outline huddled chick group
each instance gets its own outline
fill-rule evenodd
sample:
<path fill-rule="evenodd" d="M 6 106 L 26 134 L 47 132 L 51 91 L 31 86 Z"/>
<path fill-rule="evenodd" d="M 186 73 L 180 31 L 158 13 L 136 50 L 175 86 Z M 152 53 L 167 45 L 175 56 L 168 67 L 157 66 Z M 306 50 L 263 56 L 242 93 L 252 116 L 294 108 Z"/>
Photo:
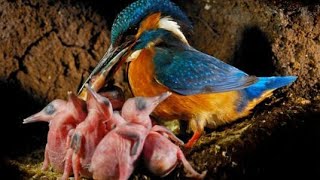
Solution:
<path fill-rule="evenodd" d="M 68 179 L 73 174 L 76 180 L 81 177 L 92 177 L 99 180 L 106 179 L 117 179 L 124 180 L 129 178 L 133 171 L 136 163 L 142 153 L 145 164 L 152 173 L 159 176 L 165 176 L 171 172 L 179 162 L 182 162 L 186 172 L 186 176 L 199 179 L 205 178 L 206 171 L 200 174 L 193 169 L 186 159 L 178 145 L 183 145 L 182 141 L 164 127 L 157 125 L 153 126 L 149 116 L 157 105 L 172 94 L 167 92 L 154 97 L 137 97 L 128 99 L 126 102 L 113 92 L 106 92 L 98 94 L 87 85 L 88 93 L 87 101 L 82 100 L 72 93 L 68 93 L 68 100 L 55 100 L 50 103 L 41 111 L 23 120 L 24 124 L 33 122 L 42 121 L 49 122 L 49 130 L 42 169 L 47 170 L 50 164 L 54 170 L 63 174 L 61 179 Z M 121 112 L 113 110 L 122 108 Z"/>

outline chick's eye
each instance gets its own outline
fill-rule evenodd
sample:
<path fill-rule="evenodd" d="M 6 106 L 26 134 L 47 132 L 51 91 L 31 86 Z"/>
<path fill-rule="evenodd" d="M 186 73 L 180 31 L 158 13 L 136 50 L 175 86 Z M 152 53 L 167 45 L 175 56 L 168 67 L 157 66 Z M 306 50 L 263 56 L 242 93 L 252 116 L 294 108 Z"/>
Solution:
<path fill-rule="evenodd" d="M 49 104 L 44 108 L 44 112 L 48 115 L 52 115 L 56 110 L 53 104 L 51 103 Z"/>

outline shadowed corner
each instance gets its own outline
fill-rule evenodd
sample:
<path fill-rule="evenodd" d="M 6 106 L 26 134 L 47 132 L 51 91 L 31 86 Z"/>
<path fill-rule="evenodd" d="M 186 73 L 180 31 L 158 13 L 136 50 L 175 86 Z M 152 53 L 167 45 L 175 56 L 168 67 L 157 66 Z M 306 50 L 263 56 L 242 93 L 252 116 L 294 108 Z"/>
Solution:
<path fill-rule="evenodd" d="M 22 124 L 24 118 L 28 117 L 33 113 L 35 113 L 42 109 L 44 105 L 43 101 L 33 95 L 30 94 L 14 81 L 9 82 L 5 80 L 0 80 L 1 107 L 0 110 L 1 118 L 0 135 L 1 139 L 0 158 L 0 179 L 20 179 L 23 177 L 23 173 L 10 163 L 10 160 L 16 159 L 25 155 L 37 149 L 44 148 L 46 140 L 46 133 L 48 129 L 48 123 L 37 123 L 30 125 L 26 125 Z"/>
<path fill-rule="evenodd" d="M 263 76 L 270 76 L 275 74 L 276 69 L 276 65 L 274 62 L 274 56 L 272 50 L 271 45 L 265 33 L 261 31 L 259 27 L 253 26 L 255 27 L 250 27 L 244 30 L 241 36 L 241 39 L 236 51 L 232 59 L 233 65 L 238 68 L 242 70 L 250 75 Z"/>
<path fill-rule="evenodd" d="M 269 40 L 266 33 L 263 32 L 259 27 L 255 26 L 251 26 L 244 29 L 240 36 L 240 40 L 237 45 L 236 50 L 231 61 L 234 66 L 242 70 L 250 75 L 254 75 L 258 77 L 264 77 L 284 75 L 288 75 L 279 70 L 280 64 L 279 60 L 275 56 L 272 50 L 271 42 Z M 268 111 L 268 107 L 263 105 L 265 103 L 261 103 L 256 106 L 252 112 L 256 112 L 258 109 L 258 112 L 263 109 Z M 283 101 L 287 100 L 288 96 L 283 96 L 280 101 L 274 102 L 273 105 L 281 104 Z M 279 97 L 278 94 L 284 92 L 280 88 L 273 92 L 274 97 Z M 267 103 L 272 101 L 272 98 L 268 98 L 263 101 Z M 259 108 L 263 107 L 262 109 Z"/>

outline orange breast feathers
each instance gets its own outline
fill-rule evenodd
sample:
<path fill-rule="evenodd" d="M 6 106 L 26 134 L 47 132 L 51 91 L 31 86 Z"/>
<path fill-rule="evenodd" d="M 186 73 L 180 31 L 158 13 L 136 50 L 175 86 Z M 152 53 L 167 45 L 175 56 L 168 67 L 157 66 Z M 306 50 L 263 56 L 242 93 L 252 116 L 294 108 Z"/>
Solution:
<path fill-rule="evenodd" d="M 219 93 L 204 94 L 200 94 L 187 96 L 181 95 L 171 91 L 173 94 L 155 109 L 154 114 L 155 115 L 162 119 L 168 120 L 177 119 L 189 120 L 193 119 L 206 120 L 205 125 L 213 128 L 220 125 L 236 119 L 240 116 L 244 116 L 244 114 L 240 114 L 236 111 L 236 107 L 239 96 L 239 92 L 235 91 Z M 130 86 L 134 96 L 155 96 L 167 91 L 170 91 L 170 89 L 156 81 L 154 71 L 153 57 L 155 52 L 153 49 L 149 48 L 141 51 L 140 55 L 130 63 L 128 71 L 128 77 Z"/>

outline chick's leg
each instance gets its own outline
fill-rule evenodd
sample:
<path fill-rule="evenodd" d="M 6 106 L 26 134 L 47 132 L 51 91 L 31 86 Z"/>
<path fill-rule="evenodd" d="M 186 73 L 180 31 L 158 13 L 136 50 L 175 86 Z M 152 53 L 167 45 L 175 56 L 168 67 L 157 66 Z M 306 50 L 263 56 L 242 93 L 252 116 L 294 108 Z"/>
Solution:
<path fill-rule="evenodd" d="M 72 166 L 74 175 L 74 179 L 77 180 L 79 180 L 80 179 L 79 174 L 80 174 L 81 166 L 79 154 L 77 154 L 73 153 L 72 160 Z"/>
<path fill-rule="evenodd" d="M 61 178 L 61 180 L 67 180 L 69 178 L 70 174 L 72 171 L 72 158 L 73 150 L 70 148 L 69 148 L 66 154 L 65 159 L 64 170 L 63 174 Z"/>
<path fill-rule="evenodd" d="M 161 134 L 166 134 L 164 135 L 168 136 L 169 139 L 173 141 L 177 144 L 180 145 L 184 145 L 183 141 L 182 141 L 177 137 L 168 129 L 162 126 L 156 125 L 154 125 L 151 130 L 152 131 L 153 131 L 157 132 Z"/>
<path fill-rule="evenodd" d="M 203 179 L 205 177 L 206 173 L 206 171 L 204 171 L 200 174 L 192 168 L 192 167 L 185 157 L 182 151 L 179 149 L 177 153 L 177 156 L 178 158 L 182 163 L 187 174 L 186 176 L 189 177 L 199 179 Z"/>
<path fill-rule="evenodd" d="M 46 145 L 45 149 L 44 160 L 43 165 L 41 169 L 42 170 L 47 170 L 49 166 L 50 163 L 48 151 L 50 151 L 48 149 L 48 145 Z"/>

